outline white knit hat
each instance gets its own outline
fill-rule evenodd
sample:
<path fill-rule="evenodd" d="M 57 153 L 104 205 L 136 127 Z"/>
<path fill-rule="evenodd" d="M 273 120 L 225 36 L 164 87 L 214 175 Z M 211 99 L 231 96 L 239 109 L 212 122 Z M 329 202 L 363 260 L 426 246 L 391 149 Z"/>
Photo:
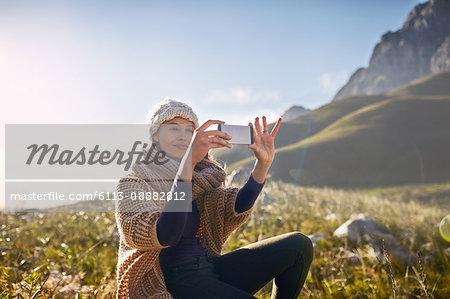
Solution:
<path fill-rule="evenodd" d="M 156 104 L 147 115 L 147 122 L 150 126 L 150 138 L 152 138 L 159 128 L 161 124 L 176 117 L 180 117 L 193 122 L 195 130 L 199 125 L 197 115 L 193 111 L 191 107 L 185 103 L 176 99 L 166 97 L 162 102 Z"/>

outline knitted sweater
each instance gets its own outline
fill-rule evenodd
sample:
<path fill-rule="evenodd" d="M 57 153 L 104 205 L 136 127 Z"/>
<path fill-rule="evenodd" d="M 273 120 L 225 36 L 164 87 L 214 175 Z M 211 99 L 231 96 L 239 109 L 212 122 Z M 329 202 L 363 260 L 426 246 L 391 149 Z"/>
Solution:
<path fill-rule="evenodd" d="M 163 211 L 157 222 L 157 232 L 160 243 L 173 245 L 172 247 L 162 249 L 159 256 L 160 264 L 163 269 L 167 265 L 188 257 L 197 256 L 206 256 L 205 250 L 196 236 L 200 222 L 200 218 L 195 200 L 192 203 L 192 212 L 181 212 L 175 213 Z M 255 202 L 263 187 L 265 182 L 258 184 L 251 175 L 243 187 L 238 192 L 235 205 L 235 211 L 240 213 L 249 209 Z M 178 240 L 174 246 L 174 240 Z"/>
<path fill-rule="evenodd" d="M 115 214 L 120 240 L 117 268 L 117 298 L 173 298 L 167 290 L 159 262 L 159 255 L 162 249 L 168 247 L 160 244 L 157 237 L 157 222 L 166 202 L 161 200 L 131 200 L 133 192 L 167 192 L 171 190 L 174 178 L 180 163 L 166 156 L 167 162 L 161 165 L 155 163 L 147 164 L 134 164 L 131 173 L 119 181 L 116 192 L 121 192 L 122 200 L 117 201 Z M 235 212 L 235 203 L 239 188 L 224 188 L 223 184 L 226 174 L 222 168 L 205 158 L 197 164 L 192 179 L 192 199 L 196 201 L 200 216 L 200 223 L 197 235 L 201 243 L 210 255 L 217 256 L 222 254 L 222 247 L 232 232 L 248 219 L 254 207 L 242 213 Z"/>

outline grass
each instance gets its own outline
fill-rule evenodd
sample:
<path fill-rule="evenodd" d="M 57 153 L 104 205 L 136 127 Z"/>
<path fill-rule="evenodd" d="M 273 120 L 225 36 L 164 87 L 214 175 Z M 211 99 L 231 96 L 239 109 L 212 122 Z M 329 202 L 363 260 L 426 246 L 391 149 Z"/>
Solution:
<path fill-rule="evenodd" d="M 450 214 L 450 184 L 439 184 L 370 189 L 346 190 L 327 188 L 303 187 L 268 179 L 263 190 L 275 198 L 274 202 L 264 206 L 258 200 L 250 219 L 231 235 L 224 247 L 224 251 L 230 251 L 258 240 L 258 236 L 262 233 L 265 238 L 292 231 L 299 231 L 305 234 L 325 234 L 325 239 L 317 242 L 313 264 L 301 294 L 305 298 L 383 298 L 394 297 L 391 278 L 395 281 L 396 297 L 423 298 L 428 293 L 429 298 L 450 298 L 450 260 L 445 251 L 450 245 L 441 238 L 438 227 L 440 221 L 446 214 Z M 114 215 L 110 213 L 30 213 L 2 215 L 0 243 L 0 298 L 64 298 L 68 297 L 87 298 L 113 298 L 115 294 L 115 270 L 117 259 L 118 238 Z M 392 269 L 390 274 L 385 259 L 380 259 L 380 255 L 367 245 L 352 247 L 344 240 L 333 237 L 334 230 L 354 213 L 365 213 L 388 228 L 400 244 L 421 255 L 421 264 L 405 265 L 396 260 L 388 253 Z M 255 295 L 259 298 L 270 298 L 272 284 L 270 282 Z M 359 257 L 361 263 L 355 264 L 343 256 L 343 251 L 351 251 Z"/>

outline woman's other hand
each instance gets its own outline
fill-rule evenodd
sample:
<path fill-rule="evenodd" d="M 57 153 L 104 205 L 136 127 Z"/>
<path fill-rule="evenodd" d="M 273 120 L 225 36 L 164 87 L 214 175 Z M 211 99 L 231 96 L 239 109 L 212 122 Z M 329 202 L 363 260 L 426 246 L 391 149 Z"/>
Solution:
<path fill-rule="evenodd" d="M 264 115 L 262 118 L 262 129 L 259 121 L 259 117 L 255 117 L 255 126 L 251 122 L 248 124 L 254 128 L 253 132 L 254 138 L 254 143 L 247 146 L 254 151 L 256 157 L 259 162 L 265 165 L 270 165 L 273 160 L 275 155 L 274 140 L 282 121 L 281 116 L 277 121 L 270 134 L 268 132 L 266 117 Z"/>
<path fill-rule="evenodd" d="M 270 134 L 268 132 L 266 117 L 263 115 L 263 123 L 262 130 L 259 121 L 259 117 L 255 117 L 255 125 L 256 129 L 253 130 L 254 134 L 254 144 L 247 145 L 249 149 L 250 147 L 254 152 L 257 159 L 253 170 L 251 174 L 256 182 L 262 185 L 265 181 L 266 176 L 274 158 L 275 153 L 274 144 L 274 139 L 281 124 L 281 118 L 278 119 Z M 253 127 L 253 123 L 248 124 Z"/>

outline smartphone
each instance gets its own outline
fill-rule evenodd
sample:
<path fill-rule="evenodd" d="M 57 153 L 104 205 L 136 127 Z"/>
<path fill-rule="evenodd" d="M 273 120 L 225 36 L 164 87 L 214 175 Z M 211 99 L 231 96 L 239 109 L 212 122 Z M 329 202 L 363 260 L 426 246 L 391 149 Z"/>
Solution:
<path fill-rule="evenodd" d="M 228 140 L 229 143 L 234 144 L 252 144 L 254 143 L 253 136 L 253 127 L 252 127 L 248 125 L 247 126 L 241 125 L 234 125 L 218 124 L 218 130 L 226 133 L 232 137 L 232 139 Z"/>

